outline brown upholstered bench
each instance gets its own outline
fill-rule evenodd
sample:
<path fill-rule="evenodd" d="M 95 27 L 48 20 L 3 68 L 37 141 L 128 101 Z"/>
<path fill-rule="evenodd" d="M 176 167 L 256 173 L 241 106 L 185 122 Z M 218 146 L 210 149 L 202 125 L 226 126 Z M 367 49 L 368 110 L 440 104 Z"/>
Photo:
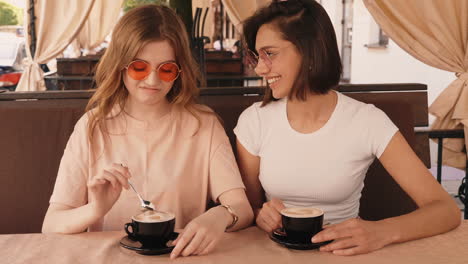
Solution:
<path fill-rule="evenodd" d="M 0 234 L 13 233 L 31 233 L 40 232 L 43 220 L 54 185 L 63 150 L 76 122 L 84 112 L 84 108 L 92 92 L 81 91 L 65 93 L 4 93 L 0 95 L 0 206 L 2 213 L 0 220 Z M 417 208 L 414 203 L 392 179 L 377 160 L 368 171 L 361 200 L 360 216 L 365 219 L 376 220 L 409 212 Z M 247 89 L 207 89 L 202 91 L 199 101 L 213 108 L 221 117 L 231 142 L 236 141 L 232 130 L 240 113 L 254 102 L 260 100 L 261 90 L 255 88 Z M 364 97 L 364 101 L 374 103 L 390 116 L 413 147 L 414 145 L 414 106 L 409 103 L 391 96 L 387 98 L 379 93 L 374 96 Z M 362 96 L 361 86 L 355 86 L 357 92 L 346 92 L 349 96 L 356 97 Z M 13 100 L 18 99 L 36 99 L 23 101 Z"/>

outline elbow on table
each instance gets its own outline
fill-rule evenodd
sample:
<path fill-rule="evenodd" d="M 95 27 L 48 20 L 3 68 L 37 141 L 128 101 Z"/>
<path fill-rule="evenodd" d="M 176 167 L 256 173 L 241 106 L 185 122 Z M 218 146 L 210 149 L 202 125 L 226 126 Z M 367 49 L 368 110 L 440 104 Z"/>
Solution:
<path fill-rule="evenodd" d="M 442 199 L 434 201 L 431 204 L 435 205 L 436 203 L 438 206 L 437 215 L 439 215 L 438 220 L 440 223 L 440 228 L 439 232 L 444 233 L 454 229 L 461 225 L 462 216 L 461 211 L 455 201 L 452 197 L 447 197 L 446 199 Z"/>
<path fill-rule="evenodd" d="M 451 209 L 452 214 L 451 212 L 450 218 L 452 223 L 452 228 L 450 229 L 454 229 L 461 225 L 461 215 L 460 210 L 456 204 L 454 202 Z"/>
<path fill-rule="evenodd" d="M 47 223 L 47 221 L 44 221 L 42 227 L 41 231 L 43 234 L 56 233 L 62 233 L 56 228 L 58 227 L 54 227 Z"/>
<path fill-rule="evenodd" d="M 52 224 L 49 222 L 51 222 L 50 217 L 50 213 L 49 210 L 46 214 L 42 224 L 41 233 L 45 234 L 50 233 L 57 233 L 54 229 Z"/>
<path fill-rule="evenodd" d="M 46 218 L 43 223 L 41 231 L 44 234 L 72 234 L 85 232 L 86 230 L 76 232 L 71 226 L 61 223 L 56 223 Z"/>
<path fill-rule="evenodd" d="M 41 232 L 44 234 L 49 234 L 53 233 L 60 234 L 66 234 L 69 232 L 66 232 L 65 228 L 64 228 L 59 225 L 53 225 L 46 222 L 48 221 L 44 221 L 43 225 L 42 226 Z"/>

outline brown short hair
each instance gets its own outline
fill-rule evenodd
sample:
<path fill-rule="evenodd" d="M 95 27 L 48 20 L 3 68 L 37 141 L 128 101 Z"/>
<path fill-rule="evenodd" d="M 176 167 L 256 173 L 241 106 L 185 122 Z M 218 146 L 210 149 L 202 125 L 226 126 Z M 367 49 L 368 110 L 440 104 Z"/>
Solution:
<path fill-rule="evenodd" d="M 284 1 L 274 0 L 271 4 L 259 10 L 252 16 L 245 21 L 243 27 L 244 43 L 250 50 L 255 51 L 255 44 L 257 32 L 262 25 L 267 24 L 271 24 L 278 29 L 284 39 L 293 43 L 302 55 L 302 62 L 301 69 L 297 78 L 294 83 L 289 97 L 301 100 L 305 100 L 308 93 L 324 94 L 338 85 L 342 71 L 342 66 L 337 44 L 335 33 L 332 23 L 324 8 L 314 0 L 290 0 Z M 263 104 L 265 105 L 273 100 L 271 89 L 266 90 Z"/>

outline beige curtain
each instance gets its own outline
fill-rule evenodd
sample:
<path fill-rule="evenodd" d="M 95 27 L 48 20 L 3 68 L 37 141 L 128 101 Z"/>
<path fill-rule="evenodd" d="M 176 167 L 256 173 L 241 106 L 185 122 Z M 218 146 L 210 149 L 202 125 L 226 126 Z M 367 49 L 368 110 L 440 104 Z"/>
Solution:
<path fill-rule="evenodd" d="M 203 33 L 204 33 L 204 36 L 212 37 L 214 30 L 214 14 L 212 5 L 211 0 L 192 0 L 192 10 L 193 12 L 192 17 L 194 17 L 195 16 L 196 8 L 202 8 L 203 13 L 201 14 L 204 15 L 205 13 L 206 8 L 209 8 L 209 13 L 208 11 L 206 19 L 205 21 L 205 25 Z M 200 22 L 201 24 L 203 21 L 203 15 Z M 210 43 L 211 45 L 214 43 Z M 202 31 L 201 29 L 200 32 Z"/>
<path fill-rule="evenodd" d="M 246 1 L 238 0 L 222 0 L 222 2 L 231 22 L 232 22 L 238 32 L 242 32 L 242 23 L 245 19 L 254 14 L 257 9 L 264 6 L 268 4 L 272 0 L 250 0 Z"/>
<path fill-rule="evenodd" d="M 84 49 L 91 50 L 95 48 L 100 45 L 111 31 L 118 20 L 123 0 L 96 0 L 88 17 L 88 18 L 83 26 L 76 39 L 76 48 L 80 49 Z"/>
<path fill-rule="evenodd" d="M 37 40 L 34 58 L 33 60 L 28 48 L 27 50 L 29 62 L 28 60 L 16 91 L 30 91 L 45 90 L 43 78 L 43 71 L 40 69 L 39 64 L 45 63 L 54 58 L 66 48 L 77 35 L 84 23 L 90 12 L 95 0 L 66 1 L 62 0 L 36 0 L 34 6 L 36 19 L 35 25 Z M 25 19 L 26 29 L 27 33 L 28 25 L 29 17 Z M 31 41 L 29 35 L 26 34 L 27 44 Z M 27 9 L 29 9 L 29 0 L 28 3 Z"/>
<path fill-rule="evenodd" d="M 462 153 L 463 146 L 468 144 L 468 17 L 468 0 L 393 0 L 389 1 L 381 0 L 363 0 L 366 6 L 383 31 L 403 49 L 419 60 L 431 66 L 455 73 L 454 80 L 439 96 L 429 108 L 429 112 L 437 117 L 431 128 L 436 129 L 464 129 L 466 139 L 444 139 L 443 164 L 463 169 L 466 165 L 466 155 Z"/>

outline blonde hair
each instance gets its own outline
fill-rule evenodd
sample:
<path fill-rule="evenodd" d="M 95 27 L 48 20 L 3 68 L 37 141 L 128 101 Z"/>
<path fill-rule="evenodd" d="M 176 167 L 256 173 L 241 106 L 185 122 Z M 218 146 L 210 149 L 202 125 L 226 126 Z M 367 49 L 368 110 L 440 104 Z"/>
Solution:
<path fill-rule="evenodd" d="M 124 85 L 122 74 L 123 69 L 133 60 L 144 46 L 150 42 L 168 40 L 174 50 L 177 63 L 182 71 L 178 79 L 174 82 L 173 86 L 166 96 L 170 103 L 184 107 L 200 121 L 195 104 L 195 99 L 198 95 L 198 85 L 203 85 L 204 81 L 201 76 L 199 68 L 192 55 L 188 35 L 183 22 L 173 10 L 168 7 L 155 5 L 144 5 L 131 10 L 122 17 L 114 28 L 111 41 L 108 48 L 98 64 L 95 77 L 97 89 L 87 105 L 87 111 L 91 110 L 88 125 L 88 141 L 93 143 L 93 133 L 97 125 L 101 130 L 105 130 L 105 123 L 115 104 L 119 104 L 122 111 L 129 93 Z"/>

